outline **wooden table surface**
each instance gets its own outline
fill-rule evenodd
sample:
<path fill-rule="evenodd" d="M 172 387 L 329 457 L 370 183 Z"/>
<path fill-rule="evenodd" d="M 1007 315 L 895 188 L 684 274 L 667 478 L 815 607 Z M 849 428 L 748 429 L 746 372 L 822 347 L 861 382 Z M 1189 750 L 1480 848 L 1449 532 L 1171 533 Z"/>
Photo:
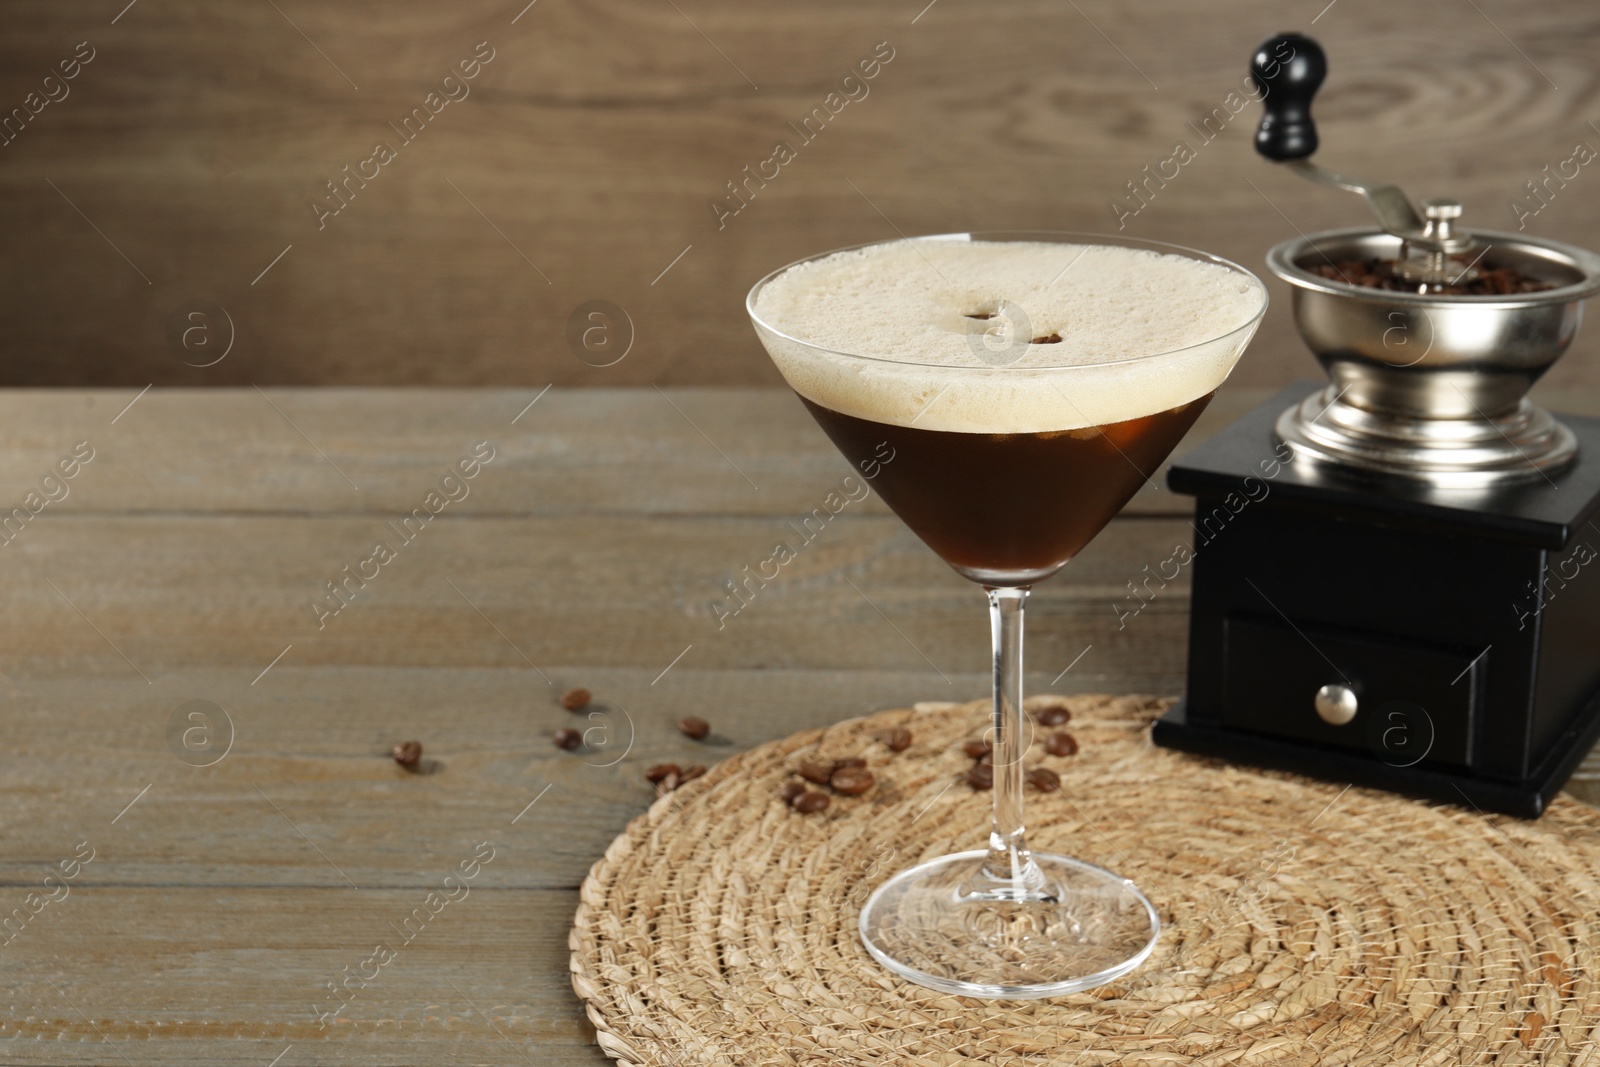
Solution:
<path fill-rule="evenodd" d="M 711 605 L 850 472 L 791 396 L 775 390 L 552 390 L 548 392 L 405 390 L 0 392 L 0 513 L 13 515 L 0 544 L 6 587 L 0 689 L 5 711 L 0 783 L 1 1064 L 598 1064 L 605 1062 L 567 982 L 566 933 L 584 871 L 653 795 L 640 770 L 652 761 L 707 762 L 807 727 L 914 700 L 982 696 L 988 657 L 983 601 L 872 499 L 850 506 L 720 630 Z M 1028 648 L 1032 690 L 1181 691 L 1187 596 L 1179 581 L 1119 631 L 1113 606 L 1130 578 L 1186 536 L 1189 501 L 1149 485 L 1103 536 L 1033 598 Z M 1224 391 L 1190 441 L 1198 441 L 1263 398 L 1262 391 Z M 347 568 L 378 572 L 335 615 L 325 587 Z M 387 757 L 392 744 L 421 740 L 429 773 L 406 773 Z M 548 738 L 565 724 L 592 731 L 587 753 L 559 752 Z M 568 714 L 556 700 L 573 685 L 595 692 L 594 715 Z M 711 720 L 713 737 L 693 743 L 672 725 L 691 712 Z M 488 461 L 428 499 L 474 447 Z M 444 501 L 436 517 L 402 540 L 401 517 Z M 1600 394 L 1548 397 L 1565 410 L 1600 410 Z M 366 565 L 378 540 L 391 547 L 388 560 Z M 77 449 L 72 479 L 50 476 Z"/>

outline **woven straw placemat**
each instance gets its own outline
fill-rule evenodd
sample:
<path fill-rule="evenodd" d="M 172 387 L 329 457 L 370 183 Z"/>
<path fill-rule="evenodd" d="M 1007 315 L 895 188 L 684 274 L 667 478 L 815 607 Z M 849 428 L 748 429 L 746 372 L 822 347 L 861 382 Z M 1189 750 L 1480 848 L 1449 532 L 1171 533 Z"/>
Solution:
<path fill-rule="evenodd" d="M 1028 792 L 1030 845 L 1102 864 L 1132 879 L 1153 901 L 1165 925 L 1153 956 L 1134 974 L 1099 990 L 1040 1001 L 996 1002 L 947 996 L 900 980 L 869 958 L 856 935 L 857 911 L 871 888 L 905 865 L 984 842 L 991 796 L 966 785 L 960 743 L 987 723 L 987 703 L 918 705 L 795 735 L 736 756 L 656 802 L 618 837 L 584 883 L 570 943 L 572 980 L 605 1052 L 625 1064 L 745 1067 L 804 1064 L 960 1065 L 1477 1064 L 1600 1065 L 1600 812 L 1562 796 L 1534 823 L 1269 772 L 1248 770 L 1152 747 L 1147 726 L 1168 702 L 1139 697 L 1029 698 L 1067 704 L 1079 755 L 1049 758 L 1037 738 L 1028 759 L 1062 773 L 1059 793 Z M 776 794 L 804 758 L 866 757 L 878 784 L 861 798 L 836 797 L 822 815 L 797 815 Z M 896 755 L 873 737 L 890 726 L 908 726 L 915 743 Z"/>

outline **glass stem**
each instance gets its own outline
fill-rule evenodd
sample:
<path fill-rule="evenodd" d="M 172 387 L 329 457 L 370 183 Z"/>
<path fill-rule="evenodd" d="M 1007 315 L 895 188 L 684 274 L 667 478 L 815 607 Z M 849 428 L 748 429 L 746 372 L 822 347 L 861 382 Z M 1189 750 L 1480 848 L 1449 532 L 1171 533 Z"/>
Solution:
<path fill-rule="evenodd" d="M 1024 606 L 1029 593 L 1029 587 L 988 588 L 993 646 L 993 822 L 985 874 L 996 882 L 1030 895 L 1041 888 L 1043 880 L 1026 846 L 1023 811 L 1024 757 L 1029 742 L 1022 692 Z"/>

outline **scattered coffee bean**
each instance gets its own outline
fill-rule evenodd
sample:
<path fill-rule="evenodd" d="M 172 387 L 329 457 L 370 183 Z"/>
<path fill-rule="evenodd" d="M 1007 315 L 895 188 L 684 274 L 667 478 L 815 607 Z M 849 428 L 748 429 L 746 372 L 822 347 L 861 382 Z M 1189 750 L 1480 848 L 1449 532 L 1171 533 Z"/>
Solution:
<path fill-rule="evenodd" d="M 1064 757 L 1075 755 L 1078 751 L 1078 744 L 1073 736 L 1061 730 L 1048 736 L 1045 743 L 1046 750 L 1050 756 Z"/>
<path fill-rule="evenodd" d="M 815 784 L 824 785 L 828 783 L 834 771 L 834 765 L 832 761 L 819 761 L 813 760 L 802 763 L 797 771 L 800 777 Z"/>
<path fill-rule="evenodd" d="M 835 771 L 846 768 L 859 767 L 866 767 L 866 759 L 859 757 L 850 757 L 833 760 L 833 770 Z"/>
<path fill-rule="evenodd" d="M 1066 708 L 1058 705 L 1042 709 L 1035 714 L 1035 719 L 1040 725 L 1049 727 L 1063 725 L 1069 722 L 1071 718 L 1070 711 Z"/>
<path fill-rule="evenodd" d="M 823 793 L 812 791 L 805 791 L 790 802 L 793 809 L 803 814 L 809 814 L 823 811 L 829 806 L 830 797 Z"/>
<path fill-rule="evenodd" d="M 790 780 L 785 782 L 779 791 L 780 798 L 786 803 L 791 803 L 799 796 L 807 791 L 805 784 L 799 781 Z"/>
<path fill-rule="evenodd" d="M 963 752 L 971 759 L 979 759 L 993 750 L 990 742 L 978 739 L 967 740 L 963 745 Z"/>
<path fill-rule="evenodd" d="M 830 779 L 830 785 L 836 792 L 849 796 L 857 796 L 865 793 L 871 789 L 874 783 L 874 776 L 864 767 L 847 766 L 835 770 Z"/>
<path fill-rule="evenodd" d="M 646 770 L 645 776 L 651 783 L 659 783 L 669 774 L 677 774 L 681 773 L 679 766 L 673 763 L 654 764 Z"/>
<path fill-rule="evenodd" d="M 680 783 L 679 772 L 670 770 L 656 785 L 656 794 L 658 798 L 666 795 L 676 789 Z"/>
<path fill-rule="evenodd" d="M 994 775 L 992 765 L 983 763 L 976 763 L 967 771 L 966 780 L 972 788 L 980 790 L 993 788 Z"/>
<path fill-rule="evenodd" d="M 678 724 L 679 731 L 693 739 L 699 740 L 708 736 L 711 731 L 711 726 L 706 720 L 693 716 L 682 718 Z"/>
<path fill-rule="evenodd" d="M 1042 767 L 1037 767 L 1030 770 L 1027 774 L 1027 779 L 1029 783 L 1042 792 L 1053 792 L 1060 788 L 1060 777 L 1052 770 Z"/>
<path fill-rule="evenodd" d="M 562 696 L 560 701 L 563 707 L 570 711 L 577 711 L 582 709 L 590 703 L 592 695 L 588 689 L 579 687 L 569 690 Z"/>
<path fill-rule="evenodd" d="M 416 741 L 406 741 L 395 746 L 392 752 L 393 759 L 399 765 L 409 770 L 414 769 L 418 766 L 423 750 L 422 745 Z"/>
<path fill-rule="evenodd" d="M 582 743 L 582 736 L 576 729 L 568 728 L 559 728 L 553 735 L 554 744 L 558 747 L 567 750 L 577 749 Z"/>
<path fill-rule="evenodd" d="M 875 738 L 892 751 L 898 753 L 907 749 L 912 743 L 913 737 L 911 732 L 902 726 L 879 733 Z"/>
<path fill-rule="evenodd" d="M 702 765 L 692 765 L 680 771 L 679 781 L 680 785 L 687 782 L 702 776 L 706 773 L 707 768 Z"/>

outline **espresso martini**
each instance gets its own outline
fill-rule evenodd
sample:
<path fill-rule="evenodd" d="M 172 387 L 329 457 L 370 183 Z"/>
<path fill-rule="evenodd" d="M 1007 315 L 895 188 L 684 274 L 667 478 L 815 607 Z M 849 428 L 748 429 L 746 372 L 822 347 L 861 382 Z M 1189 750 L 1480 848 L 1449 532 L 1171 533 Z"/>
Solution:
<path fill-rule="evenodd" d="M 780 372 L 841 451 L 869 475 L 888 505 L 958 573 L 984 586 L 990 609 L 994 688 L 992 751 L 994 814 L 987 848 L 942 856 L 901 871 L 876 887 L 856 918 L 863 944 L 878 962 L 912 981 L 949 993 L 1002 999 L 1054 996 L 1104 984 L 1138 966 L 1152 950 L 1161 925 L 1155 908 L 1127 879 L 1082 860 L 1028 849 L 1023 818 L 1023 761 L 1028 742 L 1022 695 L 1024 606 L 1032 584 L 1056 572 L 1091 540 L 1162 463 L 1232 368 L 1266 309 L 1265 288 L 1244 269 L 1201 253 L 1115 238 L 1081 241 L 1067 235 L 998 235 L 992 240 L 963 234 L 896 241 L 826 254 L 789 266 L 757 284 L 746 301 L 752 321 Z"/>

